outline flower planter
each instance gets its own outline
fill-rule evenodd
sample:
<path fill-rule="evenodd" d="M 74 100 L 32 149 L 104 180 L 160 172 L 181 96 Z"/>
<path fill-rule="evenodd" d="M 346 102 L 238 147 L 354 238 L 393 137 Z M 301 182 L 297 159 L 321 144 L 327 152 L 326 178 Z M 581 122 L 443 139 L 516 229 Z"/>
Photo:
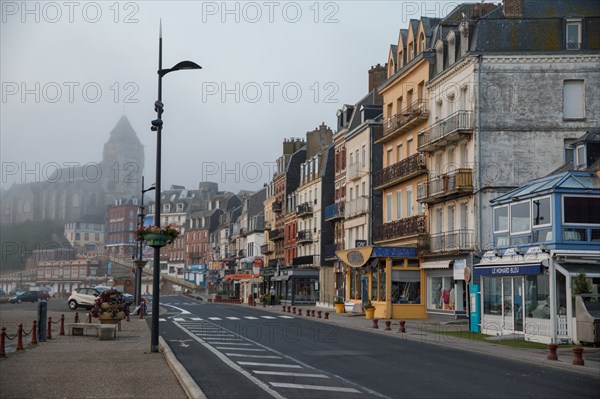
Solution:
<path fill-rule="evenodd" d="M 168 241 L 168 237 L 164 235 L 160 234 L 146 234 L 144 238 L 148 246 L 154 247 L 154 248 L 167 246 Z"/>
<path fill-rule="evenodd" d="M 342 303 L 336 303 L 335 306 L 336 313 L 344 313 L 345 311 L 345 305 Z"/>
<path fill-rule="evenodd" d="M 110 312 L 102 312 L 99 317 L 100 323 L 103 324 L 115 324 L 124 319 L 126 313 L 122 311 L 116 312 L 114 316 L 113 317 L 113 313 L 109 311 Z"/>
<path fill-rule="evenodd" d="M 366 319 L 374 319 L 375 308 L 365 308 L 365 313 Z"/>

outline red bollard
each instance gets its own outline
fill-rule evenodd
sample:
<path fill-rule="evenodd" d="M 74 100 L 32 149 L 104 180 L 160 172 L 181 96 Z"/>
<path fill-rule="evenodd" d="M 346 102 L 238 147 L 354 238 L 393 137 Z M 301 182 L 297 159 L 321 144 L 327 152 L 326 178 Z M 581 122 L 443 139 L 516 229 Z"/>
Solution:
<path fill-rule="evenodd" d="M 17 342 L 16 350 L 20 351 L 24 350 L 23 345 L 22 337 L 23 335 L 23 325 L 21 323 L 18 325 Z"/>
<path fill-rule="evenodd" d="M 282 305 L 282 312 L 286 312 L 286 306 L 284 305 Z"/>
<path fill-rule="evenodd" d="M 329 312 L 325 312 L 324 315 L 324 319 L 328 320 L 329 318 Z"/>
<path fill-rule="evenodd" d="M 302 316 L 302 309 L 298 309 L 298 315 Z"/>
<path fill-rule="evenodd" d="M 92 323 L 92 316 L 91 312 L 89 313 L 88 314 L 88 315 L 86 323 Z"/>
<path fill-rule="evenodd" d="M 391 331 L 391 320 L 386 320 L 385 322 L 385 326 L 384 331 Z"/>
<path fill-rule="evenodd" d="M 322 312 L 323 311 L 319 310 L 317 312 L 317 318 L 322 318 Z"/>
<path fill-rule="evenodd" d="M 372 320 L 372 327 L 373 329 L 377 329 L 379 328 L 378 325 L 378 320 L 379 319 L 375 318 L 373 319 Z"/>
<path fill-rule="evenodd" d="M 292 313 L 295 314 L 296 314 L 296 307 L 293 307 L 292 309 Z"/>
<path fill-rule="evenodd" d="M 48 339 L 52 339 L 51 329 L 52 327 L 52 318 L 50 317 L 48 318 L 47 327 L 47 334 L 46 338 Z"/>
<path fill-rule="evenodd" d="M 572 349 L 573 353 L 573 357 L 572 364 L 575 365 L 579 365 L 583 366 L 584 365 L 584 361 L 582 355 L 584 349 L 581 347 L 576 347 Z"/>
<path fill-rule="evenodd" d="M 407 332 L 405 330 L 405 321 L 400 321 L 399 324 L 399 328 L 398 332 L 403 333 Z"/>
<path fill-rule="evenodd" d="M 311 317 L 315 317 L 315 310 L 311 310 Z"/>
<path fill-rule="evenodd" d="M 35 320 L 33 320 L 32 327 L 32 333 L 31 344 L 38 344 L 37 335 L 37 321 Z"/>
<path fill-rule="evenodd" d="M 75 312 L 74 321 L 74 323 L 79 323 L 79 316 L 78 312 Z"/>
<path fill-rule="evenodd" d="M 548 348 L 549 352 L 547 356 L 547 360 L 558 360 L 557 351 L 558 345 L 553 343 L 549 343 L 551 344 L 548 344 Z"/>
<path fill-rule="evenodd" d="M 66 335 L 65 334 L 64 327 L 64 321 L 65 317 L 63 313 L 61 316 L 60 323 L 59 335 L 62 336 Z"/>
<path fill-rule="evenodd" d="M 0 339 L 0 357 L 6 357 L 5 346 L 5 344 L 6 328 L 4 327 L 1 328 Z"/>
<path fill-rule="evenodd" d="M 291 306 L 287 306 L 287 313 L 291 313 Z"/>

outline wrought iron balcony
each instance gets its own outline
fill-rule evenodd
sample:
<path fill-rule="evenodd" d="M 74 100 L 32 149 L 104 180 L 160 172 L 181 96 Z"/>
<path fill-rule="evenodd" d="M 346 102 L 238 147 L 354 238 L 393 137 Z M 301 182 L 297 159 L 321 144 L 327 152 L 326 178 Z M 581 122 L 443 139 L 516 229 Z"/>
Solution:
<path fill-rule="evenodd" d="M 269 238 L 272 241 L 283 240 L 284 238 L 284 230 L 282 229 L 275 229 L 270 231 Z"/>
<path fill-rule="evenodd" d="M 356 216 L 361 214 L 368 213 L 369 209 L 369 198 L 360 197 L 352 200 L 346 201 L 345 210 L 345 214 L 346 218 Z"/>
<path fill-rule="evenodd" d="M 274 245 L 271 243 L 267 244 L 265 244 L 260 247 L 261 253 L 262 254 L 269 254 L 274 252 Z"/>
<path fill-rule="evenodd" d="M 425 158 L 423 154 L 414 154 L 404 159 L 379 171 L 374 174 L 374 187 L 379 189 L 388 187 L 427 172 L 427 169 L 425 163 Z"/>
<path fill-rule="evenodd" d="M 377 142 L 384 142 L 392 139 L 396 137 L 400 134 L 427 120 L 429 116 L 429 107 L 428 100 L 421 99 L 414 102 L 398 113 L 384 120 L 382 137 Z"/>
<path fill-rule="evenodd" d="M 312 206 L 308 201 L 297 206 L 296 211 L 298 216 L 300 217 L 304 217 L 311 216 L 313 212 L 312 207 Z"/>
<path fill-rule="evenodd" d="M 418 151 L 433 151 L 444 147 L 458 140 L 465 135 L 471 135 L 474 130 L 473 111 L 458 111 L 446 118 L 435 123 L 419 132 L 418 139 Z"/>
<path fill-rule="evenodd" d="M 264 230 L 271 230 L 271 222 L 265 222 L 264 225 Z"/>
<path fill-rule="evenodd" d="M 339 203 L 331 204 L 325 208 L 325 220 L 328 221 L 332 221 L 338 219 L 344 218 L 344 204 L 345 203 L 341 202 Z"/>
<path fill-rule="evenodd" d="M 282 201 L 274 201 L 272 205 L 272 211 L 277 213 L 282 212 L 283 208 L 282 207 Z"/>
<path fill-rule="evenodd" d="M 419 183 L 417 190 L 417 200 L 428 204 L 435 203 L 473 193 L 473 169 L 458 169 L 429 180 L 427 183 Z"/>
<path fill-rule="evenodd" d="M 423 215 L 417 215 L 411 217 L 405 218 L 380 225 L 375 227 L 374 236 L 374 240 L 378 242 L 410 236 L 422 234 L 427 234 L 427 218 Z"/>
<path fill-rule="evenodd" d="M 310 230 L 302 230 L 297 232 L 297 234 L 296 239 L 297 243 L 308 243 L 313 241 L 312 235 L 312 231 Z"/>
<path fill-rule="evenodd" d="M 295 266 L 320 266 L 320 256 L 318 255 L 309 255 L 307 256 L 302 256 L 296 257 L 292 259 L 292 265 Z"/>
<path fill-rule="evenodd" d="M 434 253 L 464 251 L 469 251 L 474 249 L 474 234 L 472 230 L 461 229 L 447 232 L 431 234 L 428 241 L 428 246 L 429 248 L 427 252 Z"/>

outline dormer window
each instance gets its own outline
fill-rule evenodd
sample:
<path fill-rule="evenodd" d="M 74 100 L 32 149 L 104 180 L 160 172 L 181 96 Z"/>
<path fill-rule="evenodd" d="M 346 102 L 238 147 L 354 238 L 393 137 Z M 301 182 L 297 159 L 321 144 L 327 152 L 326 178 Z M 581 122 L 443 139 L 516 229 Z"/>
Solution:
<path fill-rule="evenodd" d="M 436 69 L 437 73 L 441 73 L 442 72 L 444 68 L 443 61 L 443 43 L 441 40 L 436 43 L 435 49 L 436 47 Z"/>
<path fill-rule="evenodd" d="M 419 49 L 419 53 L 424 52 L 425 50 L 426 44 L 425 37 L 423 33 L 422 32 L 420 36 Z"/>
<path fill-rule="evenodd" d="M 566 25 L 566 50 L 577 50 L 581 49 L 582 25 L 581 20 L 577 19 L 578 20 L 567 20 Z"/>
<path fill-rule="evenodd" d="M 163 212 L 170 212 L 170 204 L 163 204 Z"/>
<path fill-rule="evenodd" d="M 403 51 L 399 51 L 398 54 L 397 59 L 398 67 L 399 69 L 403 67 L 404 65 L 404 58 Z"/>
<path fill-rule="evenodd" d="M 576 147 L 575 154 L 575 168 L 578 169 L 585 169 L 587 165 L 586 158 L 585 154 L 586 155 L 585 147 L 584 145 L 580 145 Z"/>
<path fill-rule="evenodd" d="M 456 40 L 454 32 L 450 32 L 447 37 L 448 45 L 448 64 L 449 66 L 453 64 L 454 64 L 456 56 Z"/>
<path fill-rule="evenodd" d="M 184 208 L 184 204 L 182 203 L 177 203 L 176 207 L 177 211 L 178 212 L 182 212 Z"/>

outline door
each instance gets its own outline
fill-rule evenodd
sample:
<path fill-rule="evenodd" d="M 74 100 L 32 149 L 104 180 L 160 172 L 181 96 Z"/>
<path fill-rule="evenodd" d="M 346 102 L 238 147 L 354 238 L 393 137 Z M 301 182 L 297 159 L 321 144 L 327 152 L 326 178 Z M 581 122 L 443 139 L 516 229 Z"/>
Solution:
<path fill-rule="evenodd" d="M 369 292 L 368 294 L 369 278 L 367 274 L 366 276 L 362 276 L 361 283 L 362 301 L 363 307 L 364 309 L 365 303 L 369 301 Z"/>
<path fill-rule="evenodd" d="M 520 276 L 515 277 L 505 277 L 502 279 L 503 287 L 503 307 L 504 329 L 510 331 L 519 332 L 523 332 L 523 289 L 524 279 Z"/>

